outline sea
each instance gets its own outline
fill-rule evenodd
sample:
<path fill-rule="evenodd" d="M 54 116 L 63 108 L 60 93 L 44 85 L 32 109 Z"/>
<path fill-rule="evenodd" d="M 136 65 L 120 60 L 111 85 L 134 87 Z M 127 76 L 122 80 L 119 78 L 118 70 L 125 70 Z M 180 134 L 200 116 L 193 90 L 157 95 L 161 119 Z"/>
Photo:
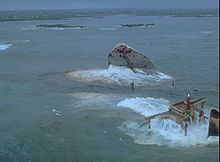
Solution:
<path fill-rule="evenodd" d="M 76 10 L 40 10 L 0 11 L 0 162 L 137 162 L 215 162 L 219 161 L 219 137 L 207 137 L 208 129 L 208 120 L 204 123 L 198 123 L 189 126 L 188 135 L 184 137 L 184 132 L 178 124 L 168 119 L 164 120 L 153 119 L 150 130 L 143 117 L 167 111 L 170 104 L 184 100 L 189 93 L 192 98 L 206 97 L 206 103 L 204 109 L 208 117 L 211 108 L 219 108 L 219 9 L 78 9 Z M 115 46 L 120 43 L 124 43 L 137 50 L 149 58 L 156 68 L 157 73 L 148 75 L 135 73 L 126 67 L 119 67 L 112 65 L 108 66 L 108 55 Z M 134 91 L 131 90 L 130 81 L 134 82 Z"/>

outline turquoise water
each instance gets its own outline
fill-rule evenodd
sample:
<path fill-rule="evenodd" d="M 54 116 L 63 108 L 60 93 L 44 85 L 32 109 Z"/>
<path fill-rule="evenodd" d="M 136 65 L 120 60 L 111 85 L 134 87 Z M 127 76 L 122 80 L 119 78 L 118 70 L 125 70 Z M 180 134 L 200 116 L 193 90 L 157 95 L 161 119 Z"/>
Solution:
<path fill-rule="evenodd" d="M 0 22 L 0 150 L 0 161 L 96 161 L 193 161 L 218 161 L 219 146 L 216 142 L 212 143 L 200 141 L 194 144 L 184 145 L 177 143 L 173 148 L 170 141 L 158 143 L 146 144 L 149 138 L 144 136 L 141 142 L 136 142 L 137 135 L 132 136 L 121 128 L 125 122 L 135 122 L 141 120 L 144 116 L 128 108 L 117 107 L 117 104 L 126 99 L 140 97 L 146 99 L 150 96 L 157 101 L 156 107 L 165 104 L 156 99 L 161 98 L 169 103 L 181 100 L 189 93 L 195 98 L 204 96 L 207 98 L 206 109 L 208 109 L 213 105 L 219 108 L 219 78 L 218 17 L 215 10 L 210 10 L 162 11 L 134 10 L 133 12 L 108 10 L 94 11 L 80 10 L 77 15 L 84 14 L 84 16 L 75 16 L 67 10 L 61 16 L 54 18 L 46 17 L 44 21 L 27 17 L 32 21 L 8 21 Z M 99 69 L 103 70 L 107 69 L 107 57 L 112 48 L 121 41 L 135 48 L 150 58 L 158 70 L 172 78 L 162 81 L 153 80 L 150 84 L 135 87 L 133 94 L 129 86 L 116 83 L 107 83 L 101 80 L 95 81 L 84 81 L 66 77 L 66 72 Z M 56 28 L 36 28 L 41 24 L 57 24 L 87 26 L 83 29 L 73 28 L 66 29 Z M 119 24 L 142 24 L 153 23 L 153 27 L 141 28 L 123 28 Z M 171 87 L 171 80 L 175 81 L 175 86 Z M 37 11 L 41 13 L 50 13 L 50 11 Z M 2 15 L 11 15 L 5 11 L 1 16 L 2 21 Z M 148 102 L 149 106 L 154 106 L 152 102 Z M 161 141 L 160 137 L 155 136 L 159 139 L 154 141 Z"/>

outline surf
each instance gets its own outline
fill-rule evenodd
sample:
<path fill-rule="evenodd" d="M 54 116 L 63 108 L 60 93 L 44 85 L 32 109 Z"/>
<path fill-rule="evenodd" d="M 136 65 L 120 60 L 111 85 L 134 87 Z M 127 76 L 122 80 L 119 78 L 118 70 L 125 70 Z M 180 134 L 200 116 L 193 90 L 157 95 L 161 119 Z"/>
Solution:
<path fill-rule="evenodd" d="M 122 131 L 133 138 L 135 143 L 145 145 L 157 145 L 161 146 L 164 145 L 171 147 L 186 147 L 193 146 L 198 147 L 196 146 L 213 145 L 218 145 L 219 137 L 207 137 L 208 127 L 208 121 L 204 123 L 197 123 L 193 125 L 189 125 L 188 135 L 184 137 L 184 131 L 179 124 L 169 119 L 162 119 L 157 118 L 151 121 L 152 126 L 150 130 L 148 126 L 143 120 L 138 121 L 136 120 L 128 120 L 122 124 L 123 125 L 118 128 Z M 169 101 L 163 98 L 154 98 L 150 97 L 144 98 L 140 98 L 128 98 L 121 101 L 116 105 L 120 108 L 125 108 L 133 110 L 136 113 L 144 117 L 145 116 L 153 115 L 159 113 L 167 111 L 169 105 Z"/>
<path fill-rule="evenodd" d="M 118 66 L 110 65 L 108 69 L 96 69 L 82 70 L 78 70 L 66 73 L 66 76 L 71 79 L 80 81 L 84 81 L 88 82 L 93 81 L 100 81 L 106 83 L 110 83 L 123 85 L 127 85 L 132 81 L 134 82 L 135 86 L 154 85 L 158 85 L 161 81 L 171 80 L 172 78 L 171 76 L 158 71 L 154 74 L 144 75 L 146 74 L 139 73 L 135 73 L 130 69 L 127 67 L 122 67 Z"/>
<path fill-rule="evenodd" d="M 12 44 L 0 44 L 0 51 L 6 50 L 12 46 Z"/>

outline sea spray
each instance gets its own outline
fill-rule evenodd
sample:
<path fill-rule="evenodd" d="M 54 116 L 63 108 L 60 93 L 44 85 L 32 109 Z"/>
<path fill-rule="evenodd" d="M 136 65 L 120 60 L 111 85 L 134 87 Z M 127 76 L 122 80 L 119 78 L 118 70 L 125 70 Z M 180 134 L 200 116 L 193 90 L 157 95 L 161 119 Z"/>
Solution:
<path fill-rule="evenodd" d="M 150 85 L 157 85 L 161 82 L 160 81 L 173 79 L 172 78 L 172 77 L 166 74 L 159 72 L 155 72 L 155 74 L 145 75 L 142 73 L 135 73 L 130 69 L 127 67 L 123 67 L 110 65 L 108 69 L 100 69 L 82 70 L 78 70 L 67 73 L 66 76 L 72 79 L 80 81 L 99 81 L 107 83 L 114 83 L 124 85 L 129 85 L 129 82 L 132 81 L 134 82 L 135 86 Z"/>
<path fill-rule="evenodd" d="M 184 131 L 179 124 L 172 120 L 168 119 L 163 119 L 157 118 L 152 120 L 151 121 L 151 127 L 149 130 L 148 122 L 144 122 L 134 121 L 127 121 L 123 123 L 120 129 L 133 138 L 135 143 L 141 144 L 152 145 L 167 145 L 171 147 L 176 147 L 183 146 L 181 147 L 195 146 L 199 146 L 211 144 L 218 144 L 219 137 L 211 137 L 207 138 L 208 128 L 208 121 L 201 123 L 189 124 L 188 131 L 188 135 L 186 136 L 184 135 Z M 148 116 L 163 112 L 168 110 L 169 101 L 165 99 L 161 98 L 153 98 L 149 97 L 145 98 L 136 98 L 132 98 L 123 100 L 117 104 L 118 107 L 129 108 L 143 116 L 144 121 L 144 116 Z"/>
<path fill-rule="evenodd" d="M 117 106 L 122 107 L 129 108 L 136 112 L 142 114 L 140 115 L 148 116 L 163 112 L 167 111 L 168 110 L 169 102 L 168 100 L 161 98 L 151 98 L 153 97 L 141 98 L 137 97 L 135 98 L 127 98 L 118 103 Z"/>
<path fill-rule="evenodd" d="M 13 45 L 11 44 L 0 44 L 0 51 L 3 50 L 5 50 L 11 47 Z"/>

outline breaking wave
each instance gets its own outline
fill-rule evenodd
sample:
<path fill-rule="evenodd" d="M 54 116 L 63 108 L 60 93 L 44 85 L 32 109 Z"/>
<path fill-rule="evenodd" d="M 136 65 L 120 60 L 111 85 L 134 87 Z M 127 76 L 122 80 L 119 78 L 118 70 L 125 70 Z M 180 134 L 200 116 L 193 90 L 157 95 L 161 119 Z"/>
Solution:
<path fill-rule="evenodd" d="M 132 98 L 123 100 L 117 104 L 117 106 L 122 107 L 129 108 L 136 112 L 142 114 L 140 115 L 148 116 L 167 111 L 169 105 L 169 101 L 162 98 L 155 99 L 155 98 L 150 97 L 146 98 L 142 98 L 136 97 L 137 98 Z"/>
<path fill-rule="evenodd" d="M 135 87 L 136 86 L 147 85 L 151 84 L 150 85 L 160 84 L 158 83 L 163 80 L 167 80 L 172 79 L 172 77 L 163 73 L 159 72 L 156 72 L 153 74 L 146 75 L 140 72 L 142 71 L 138 70 L 139 71 L 138 73 L 134 73 L 132 70 L 127 67 L 123 67 L 110 65 L 108 69 L 103 69 L 83 70 L 79 70 L 67 73 L 66 76 L 75 80 L 84 81 L 101 81 L 107 83 L 114 83 L 127 85 L 131 82 L 134 82 Z"/>
<path fill-rule="evenodd" d="M 0 51 L 3 50 L 5 50 L 11 47 L 13 45 L 11 44 L 0 44 Z"/>
<path fill-rule="evenodd" d="M 149 125 L 144 120 L 140 121 L 128 121 L 124 122 L 122 126 L 118 128 L 133 138 L 135 143 L 146 145 L 166 145 L 170 147 L 176 147 L 180 146 L 184 147 L 191 146 L 199 146 L 212 144 L 214 145 L 218 145 L 219 137 L 211 137 L 207 138 L 208 128 L 208 122 L 204 123 L 197 123 L 194 125 L 189 125 L 188 132 L 187 136 L 184 135 L 184 131 L 179 124 L 169 119 L 165 119 L 161 120 L 160 118 L 151 120 L 151 129 L 149 129 Z M 154 115 L 155 114 L 169 110 L 168 108 L 169 101 L 162 98 L 153 98 L 149 97 L 147 98 L 132 98 L 123 100 L 117 104 L 117 106 L 131 109 L 136 112 L 144 116 Z"/>

